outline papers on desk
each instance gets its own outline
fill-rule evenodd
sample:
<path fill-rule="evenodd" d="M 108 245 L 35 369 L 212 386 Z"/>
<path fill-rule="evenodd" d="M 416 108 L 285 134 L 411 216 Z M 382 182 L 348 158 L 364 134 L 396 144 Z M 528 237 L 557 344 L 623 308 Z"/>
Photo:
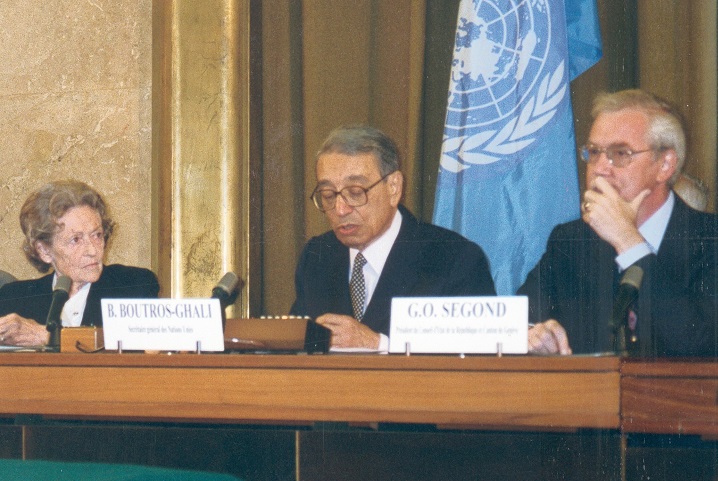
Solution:
<path fill-rule="evenodd" d="M 361 348 L 355 347 L 357 348 L 345 348 L 331 347 L 329 353 L 357 353 L 380 354 L 389 354 L 385 351 L 381 351 L 377 349 Z"/>
<path fill-rule="evenodd" d="M 2 345 L 0 348 L 0 353 L 5 352 L 57 352 L 57 348 L 51 348 L 45 345 L 39 346 L 14 346 Z"/>
<path fill-rule="evenodd" d="M 25 349 L 24 347 L 20 346 L 16 346 L 0 345 L 0 352 L 16 351 L 18 350 Z"/>

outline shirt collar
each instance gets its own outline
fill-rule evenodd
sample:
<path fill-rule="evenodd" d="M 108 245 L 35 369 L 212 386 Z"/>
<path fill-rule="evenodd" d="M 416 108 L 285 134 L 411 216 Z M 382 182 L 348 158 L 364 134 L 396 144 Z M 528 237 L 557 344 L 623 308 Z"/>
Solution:
<path fill-rule="evenodd" d="M 400 231 L 402 220 L 402 216 L 399 210 L 397 210 L 390 226 L 382 235 L 372 242 L 361 252 L 367 261 L 367 263 L 377 274 L 381 273 L 385 264 L 392 247 Z M 352 266 L 355 258 L 359 251 L 350 247 L 350 266 Z"/>
<path fill-rule="evenodd" d="M 639 227 L 639 231 L 654 252 L 658 252 L 668 224 L 675 202 L 675 197 L 671 190 L 667 199 L 661 207 Z"/>

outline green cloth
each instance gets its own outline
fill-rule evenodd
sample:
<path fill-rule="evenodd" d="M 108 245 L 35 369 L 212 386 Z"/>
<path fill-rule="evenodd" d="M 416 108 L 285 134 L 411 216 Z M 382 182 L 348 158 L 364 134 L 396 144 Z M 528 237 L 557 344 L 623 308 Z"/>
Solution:
<path fill-rule="evenodd" d="M 0 459 L 0 480 L 5 481 L 45 481 L 81 481 L 85 480 L 92 481 L 239 481 L 237 477 L 226 474 L 149 467 L 134 465 L 87 463 L 74 463 L 33 460 L 29 461 Z"/>

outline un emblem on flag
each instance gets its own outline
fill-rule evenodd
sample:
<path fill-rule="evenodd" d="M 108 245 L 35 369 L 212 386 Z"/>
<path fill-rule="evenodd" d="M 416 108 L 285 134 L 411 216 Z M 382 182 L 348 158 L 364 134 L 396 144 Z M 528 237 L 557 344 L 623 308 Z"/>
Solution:
<path fill-rule="evenodd" d="M 514 156 L 533 143 L 539 131 L 550 123 L 568 91 L 568 78 L 564 58 L 566 50 L 565 38 L 553 40 L 552 35 L 552 8 L 550 0 L 464 0 L 461 4 L 455 44 L 441 161 L 441 166 L 448 171 L 457 173 L 476 165 L 487 165 Z M 563 10 L 559 15 L 563 21 Z"/>

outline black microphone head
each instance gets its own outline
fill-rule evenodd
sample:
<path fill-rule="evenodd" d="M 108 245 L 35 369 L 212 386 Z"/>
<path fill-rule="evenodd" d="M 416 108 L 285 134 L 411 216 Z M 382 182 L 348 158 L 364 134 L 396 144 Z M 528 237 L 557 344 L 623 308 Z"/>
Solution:
<path fill-rule="evenodd" d="M 639 290 L 641 285 L 644 273 L 643 269 L 637 265 L 633 265 L 628 267 L 625 272 L 621 279 L 620 284 L 624 285 L 625 284 L 629 285 L 633 287 L 637 290 Z"/>
<path fill-rule="evenodd" d="M 72 284 L 72 280 L 66 276 L 62 275 L 57 278 L 53 291 L 62 291 L 69 294 Z"/>
<path fill-rule="evenodd" d="M 232 272 L 227 272 L 220 280 L 217 284 L 213 290 L 213 294 L 216 289 L 220 289 L 230 295 L 236 290 L 239 283 L 239 279 L 237 275 Z"/>

